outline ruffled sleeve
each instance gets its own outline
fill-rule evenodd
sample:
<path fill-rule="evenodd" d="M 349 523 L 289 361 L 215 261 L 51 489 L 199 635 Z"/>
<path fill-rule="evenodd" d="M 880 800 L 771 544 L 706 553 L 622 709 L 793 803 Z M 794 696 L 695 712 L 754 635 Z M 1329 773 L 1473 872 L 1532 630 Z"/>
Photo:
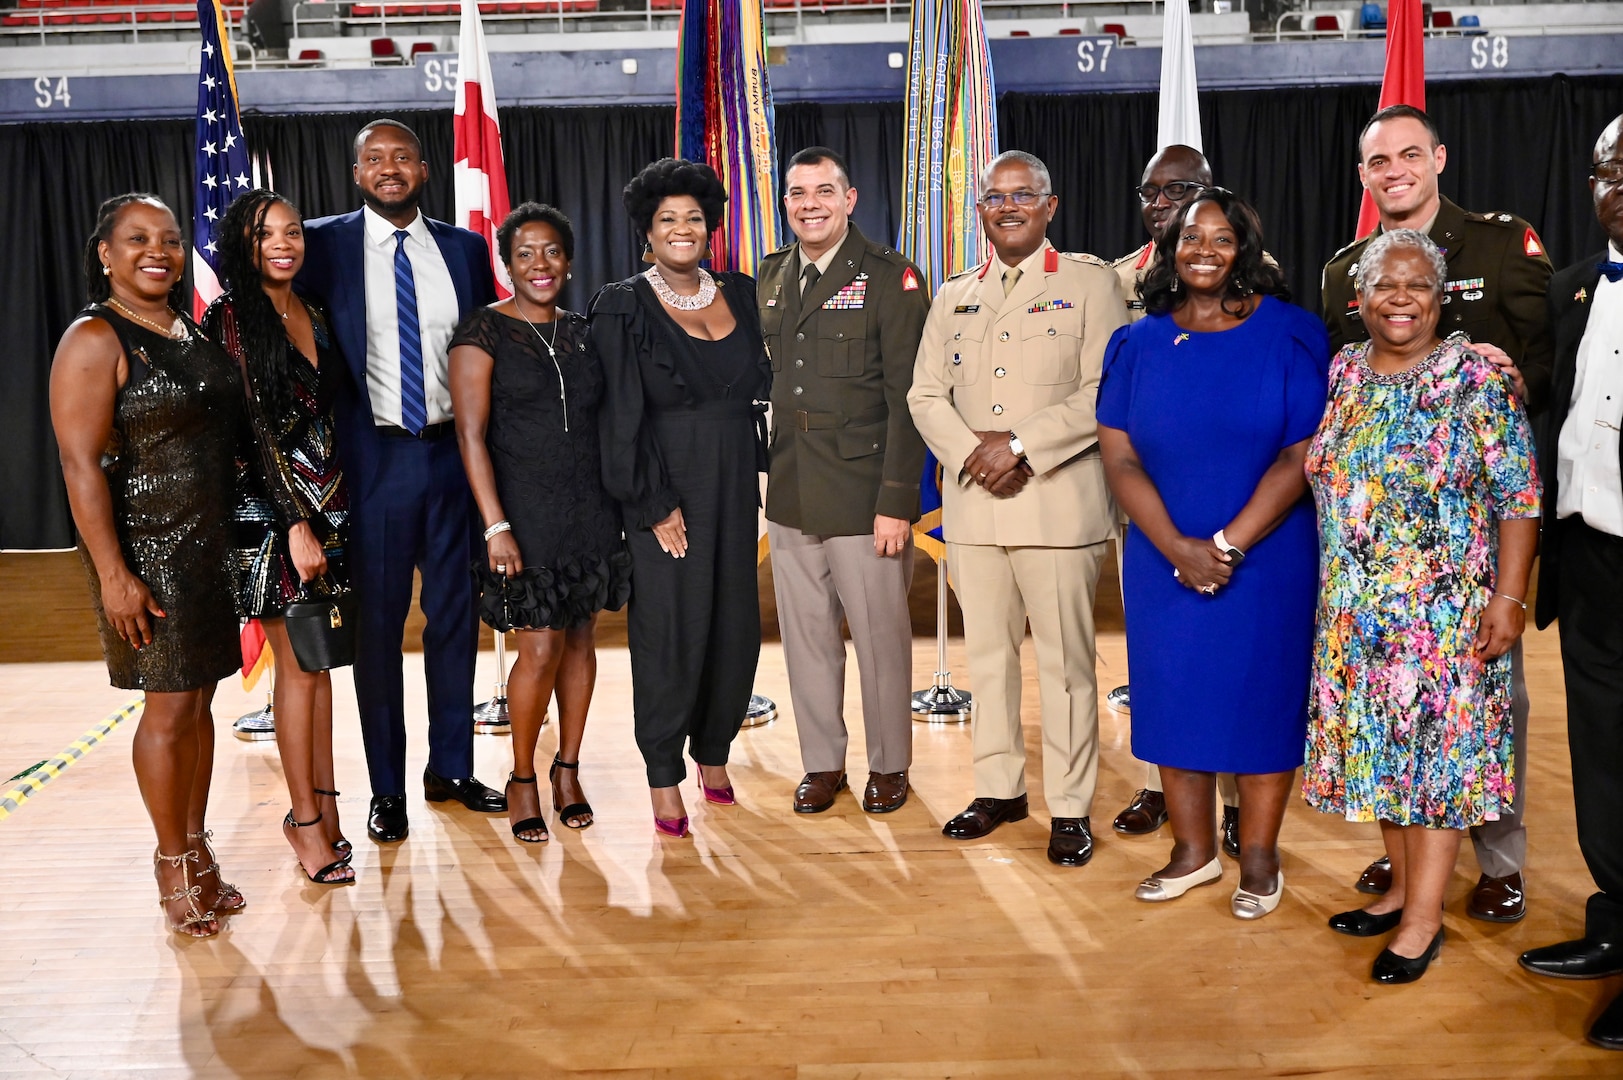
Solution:
<path fill-rule="evenodd" d="M 649 529 L 679 507 L 679 495 L 674 489 L 656 436 L 648 422 L 643 377 L 645 369 L 658 361 L 655 337 L 629 280 L 605 285 L 593 299 L 590 309 L 589 339 L 601 365 L 605 385 L 599 420 L 603 483 L 609 494 L 623 505 L 628 526 Z"/>

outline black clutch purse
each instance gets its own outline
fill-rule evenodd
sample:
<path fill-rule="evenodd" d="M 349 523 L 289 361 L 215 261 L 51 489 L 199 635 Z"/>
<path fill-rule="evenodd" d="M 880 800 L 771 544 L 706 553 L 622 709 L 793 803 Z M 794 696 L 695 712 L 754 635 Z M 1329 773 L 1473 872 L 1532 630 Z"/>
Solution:
<path fill-rule="evenodd" d="M 299 667 L 306 672 L 318 672 L 353 665 L 355 652 L 355 598 L 352 590 L 335 588 L 329 593 L 311 597 L 301 585 L 300 592 L 284 611 L 285 627 Z"/>

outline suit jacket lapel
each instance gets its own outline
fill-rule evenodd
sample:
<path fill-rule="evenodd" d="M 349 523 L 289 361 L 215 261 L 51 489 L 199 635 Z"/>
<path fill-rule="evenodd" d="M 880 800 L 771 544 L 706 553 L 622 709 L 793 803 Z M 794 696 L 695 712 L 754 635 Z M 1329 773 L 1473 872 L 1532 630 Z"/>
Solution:
<path fill-rule="evenodd" d="M 1555 368 L 1552 375 L 1550 411 L 1564 420 L 1570 409 L 1572 393 L 1575 385 L 1577 356 L 1592 307 L 1593 296 L 1600 279 L 1599 270 L 1592 267 L 1579 281 L 1584 298 L 1579 300 L 1576 293 L 1570 296 L 1563 294 L 1555 298 L 1556 318 L 1556 345 Z M 1589 263 L 1596 263 L 1608 257 L 1603 251 L 1589 259 Z"/>
<path fill-rule="evenodd" d="M 453 282 L 457 298 L 459 316 L 464 315 L 473 308 L 472 284 L 462 260 L 462 254 L 457 245 L 455 236 L 450 227 L 424 216 L 424 222 L 440 251 Z"/>
<path fill-rule="evenodd" d="M 842 288 L 853 281 L 858 271 L 864 240 L 854 225 L 850 225 L 845 238 L 830 264 L 828 269 L 802 298 L 795 325 L 799 326 L 812 311 L 816 310 Z M 798 288 L 798 275 L 793 282 Z M 794 267 L 798 271 L 798 260 Z M 799 256 L 797 243 L 797 261 Z"/>
<path fill-rule="evenodd" d="M 328 299 L 333 314 L 340 319 L 340 344 L 355 381 L 370 411 L 370 400 L 367 395 L 366 362 L 365 228 L 363 211 L 357 211 L 337 223 L 334 251 L 338 272 L 331 281 L 332 294 Z"/>

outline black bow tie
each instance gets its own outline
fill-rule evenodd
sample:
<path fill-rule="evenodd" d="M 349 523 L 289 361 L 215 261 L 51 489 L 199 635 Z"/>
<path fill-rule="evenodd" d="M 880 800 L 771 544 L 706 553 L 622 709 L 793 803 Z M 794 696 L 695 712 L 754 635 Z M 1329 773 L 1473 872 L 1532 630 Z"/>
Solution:
<path fill-rule="evenodd" d="M 1600 274 L 1604 275 L 1609 282 L 1615 283 L 1623 278 L 1623 262 L 1603 261 L 1597 264 L 1596 268 Z"/>

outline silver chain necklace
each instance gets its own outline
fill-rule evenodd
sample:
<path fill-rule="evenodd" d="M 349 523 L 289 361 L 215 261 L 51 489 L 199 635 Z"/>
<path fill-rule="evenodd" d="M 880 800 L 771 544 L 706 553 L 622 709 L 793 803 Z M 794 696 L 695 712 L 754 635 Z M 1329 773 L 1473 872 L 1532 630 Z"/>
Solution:
<path fill-rule="evenodd" d="M 546 349 L 558 376 L 563 415 L 563 429 L 566 434 L 569 430 L 567 408 L 567 399 L 563 373 L 557 358 L 554 346 L 562 319 L 556 316 L 553 324 L 553 340 L 549 342 L 523 311 L 519 298 L 514 295 L 514 308 L 530 327 L 538 339 Z"/>
<path fill-rule="evenodd" d="M 712 304 L 716 294 L 716 286 L 714 278 L 703 268 L 698 268 L 699 291 L 692 295 L 685 295 L 675 292 L 665 280 L 655 265 L 644 272 L 644 276 L 660 299 L 672 308 L 683 311 L 696 311 L 705 309 Z"/>

